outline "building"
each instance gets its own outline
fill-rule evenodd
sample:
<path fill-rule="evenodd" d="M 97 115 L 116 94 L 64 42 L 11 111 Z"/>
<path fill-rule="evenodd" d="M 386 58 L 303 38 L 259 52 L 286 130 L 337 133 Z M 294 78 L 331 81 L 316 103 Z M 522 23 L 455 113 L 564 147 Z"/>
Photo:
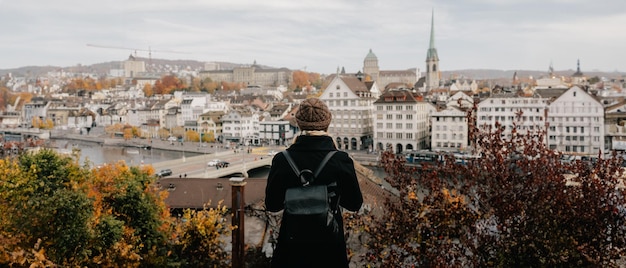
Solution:
<path fill-rule="evenodd" d="M 431 138 L 431 149 L 434 151 L 459 152 L 468 152 L 468 132 L 468 126 L 467 113 L 454 106 L 449 106 L 444 109 L 431 113 L 431 120 L 432 131 Z"/>
<path fill-rule="evenodd" d="M 413 91 L 403 90 L 390 90 L 383 93 L 374 103 L 374 137 L 375 149 L 380 151 L 392 148 L 396 154 L 401 152 L 429 148 L 429 108 L 430 104 L 424 101 L 421 95 Z"/>
<path fill-rule="evenodd" d="M 132 55 L 131 54 L 127 60 L 123 62 L 124 76 L 127 78 L 134 78 L 146 72 L 146 69 L 145 62 L 141 60 L 137 59 Z"/>
<path fill-rule="evenodd" d="M 490 97 L 483 100 L 477 105 L 476 122 L 479 129 L 484 131 L 495 130 L 497 122 L 503 130 L 503 138 L 508 139 L 512 138 L 512 131 L 515 125 L 518 134 L 524 134 L 528 132 L 545 130 L 548 105 L 549 98 L 542 97 L 536 94 L 532 96 L 521 96 L 516 93 L 502 93 L 495 94 Z"/>
<path fill-rule="evenodd" d="M 439 87 L 441 78 L 438 54 L 434 42 L 434 10 L 431 19 L 431 27 L 429 47 L 427 51 L 426 64 L 426 68 L 425 91 L 427 92 L 431 90 Z"/>
<path fill-rule="evenodd" d="M 246 85 L 271 86 L 276 87 L 282 85 L 289 85 L 292 80 L 292 71 L 286 68 L 277 68 L 265 69 L 257 65 L 255 60 L 253 65 L 250 66 L 236 67 L 231 70 L 208 70 L 202 71 L 198 74 L 202 80 L 209 78 L 213 81 L 216 82 L 241 83 Z"/>
<path fill-rule="evenodd" d="M 549 124 L 548 135 L 548 145 L 550 149 L 556 150 L 564 153 L 596 156 L 605 150 L 605 125 L 604 121 L 605 111 L 603 105 L 595 98 L 577 86 L 573 86 L 566 91 L 549 104 L 548 122 Z"/>
<path fill-rule="evenodd" d="M 293 140 L 295 136 L 295 132 L 289 121 L 283 120 L 276 121 L 267 121 L 259 122 L 259 136 L 264 144 L 275 145 L 286 145 Z"/>
<path fill-rule="evenodd" d="M 329 84 L 319 98 L 326 103 L 333 116 L 328 132 L 335 137 L 338 147 L 345 150 L 369 150 L 373 148 L 373 103 L 380 95 L 380 91 L 375 81 L 363 81 L 357 77 L 348 75 L 344 76 L 337 74 Z"/>
<path fill-rule="evenodd" d="M 198 124 L 198 132 L 202 135 L 207 135 L 211 136 L 215 139 L 222 135 L 222 125 L 221 118 L 225 113 L 221 111 L 209 111 L 199 116 L 197 126 Z"/>
<path fill-rule="evenodd" d="M 370 49 L 364 60 L 363 69 L 363 73 L 365 76 L 365 81 L 375 81 L 380 89 L 386 89 L 388 85 L 393 84 L 401 84 L 405 86 L 412 86 L 417 82 L 418 76 L 415 71 L 407 70 L 381 70 L 379 69 L 377 56 Z"/>

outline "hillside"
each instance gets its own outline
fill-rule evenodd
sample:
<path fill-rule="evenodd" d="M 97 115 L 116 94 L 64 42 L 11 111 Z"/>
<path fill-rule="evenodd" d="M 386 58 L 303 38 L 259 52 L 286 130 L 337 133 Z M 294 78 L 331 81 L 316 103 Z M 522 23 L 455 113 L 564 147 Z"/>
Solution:
<path fill-rule="evenodd" d="M 60 66 L 27 66 L 11 69 L 0 69 L 0 77 L 10 73 L 16 76 L 37 77 L 52 71 L 63 70 L 67 72 L 80 73 L 96 73 L 100 75 L 107 75 L 111 69 L 121 69 L 122 61 L 111 61 L 92 65 Z M 479 80 L 502 79 L 512 79 L 516 72 L 519 78 L 526 78 L 530 77 L 537 78 L 542 77 L 547 75 L 547 70 L 507 70 L 485 69 L 466 69 L 462 70 L 457 70 L 441 71 L 442 77 L 447 80 L 452 79 L 470 79 Z M 148 69 L 152 68 L 158 72 L 167 72 L 173 70 L 179 70 L 186 69 L 199 71 L 204 69 L 205 62 L 193 60 L 176 60 L 154 59 L 142 58 L 138 57 L 137 59 L 144 60 Z M 585 76 L 590 77 L 625 78 L 626 72 L 598 72 L 582 70 Z M 250 64 L 244 64 L 225 62 L 217 62 L 222 69 L 226 70 L 241 66 L 245 66 Z M 571 76 L 576 70 L 565 70 L 555 71 L 556 76 Z M 263 68 L 277 68 L 269 66 L 259 66 Z"/>

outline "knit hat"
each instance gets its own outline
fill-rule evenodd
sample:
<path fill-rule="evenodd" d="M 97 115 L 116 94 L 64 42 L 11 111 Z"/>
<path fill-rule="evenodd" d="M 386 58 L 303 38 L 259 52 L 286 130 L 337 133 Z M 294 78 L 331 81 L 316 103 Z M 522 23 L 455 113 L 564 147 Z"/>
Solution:
<path fill-rule="evenodd" d="M 302 130 L 322 130 L 326 131 L 331 123 L 332 115 L 325 103 L 317 98 L 308 98 L 301 103 L 299 108 L 295 116 L 298 126 Z"/>

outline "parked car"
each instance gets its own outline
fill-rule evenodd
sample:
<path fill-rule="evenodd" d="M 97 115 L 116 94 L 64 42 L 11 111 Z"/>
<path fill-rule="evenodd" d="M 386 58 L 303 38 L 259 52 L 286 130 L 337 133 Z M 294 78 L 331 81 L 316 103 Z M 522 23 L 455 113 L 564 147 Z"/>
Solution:
<path fill-rule="evenodd" d="M 267 155 L 269 156 L 273 156 L 277 154 L 278 152 L 274 150 L 272 150 L 268 152 Z"/>
<path fill-rule="evenodd" d="M 207 166 L 214 166 L 218 164 L 218 163 L 222 161 L 218 159 L 214 159 L 210 161 L 207 164 Z"/>
<path fill-rule="evenodd" d="M 163 177 L 172 175 L 173 173 L 171 169 L 163 169 L 156 173 L 156 176 L 159 177 Z"/>

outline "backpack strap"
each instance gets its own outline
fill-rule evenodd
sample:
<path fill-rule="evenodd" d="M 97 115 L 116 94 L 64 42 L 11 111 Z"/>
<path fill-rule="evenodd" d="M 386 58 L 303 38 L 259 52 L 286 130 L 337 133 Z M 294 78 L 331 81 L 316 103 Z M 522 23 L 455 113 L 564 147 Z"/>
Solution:
<path fill-rule="evenodd" d="M 324 159 L 323 159 L 313 175 L 314 175 L 313 179 L 310 181 L 306 181 L 302 175 L 301 177 L 301 173 L 304 171 L 309 171 L 310 173 L 310 170 L 306 170 L 300 171 L 296 164 L 294 162 L 287 150 L 282 151 L 282 152 L 295 174 L 300 178 L 302 185 L 306 185 L 312 182 L 319 174 L 330 159 L 337 151 L 332 151 L 328 152 Z"/>

